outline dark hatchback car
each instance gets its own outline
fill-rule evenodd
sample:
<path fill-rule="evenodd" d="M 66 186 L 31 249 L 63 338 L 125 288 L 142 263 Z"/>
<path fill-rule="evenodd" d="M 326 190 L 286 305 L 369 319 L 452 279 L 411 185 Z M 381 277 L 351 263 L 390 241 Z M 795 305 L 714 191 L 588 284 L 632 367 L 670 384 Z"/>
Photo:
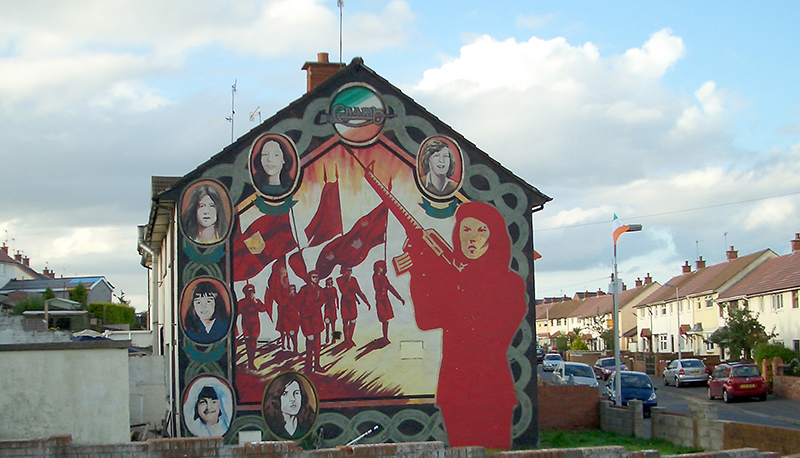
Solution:
<path fill-rule="evenodd" d="M 756 397 L 761 401 L 766 401 L 768 388 L 764 380 L 761 376 L 758 366 L 751 363 L 727 363 L 716 366 L 708 381 L 708 395 L 710 400 L 720 396 L 727 403 L 732 402 L 735 398 Z"/>
<path fill-rule="evenodd" d="M 537 364 L 541 364 L 546 353 L 544 349 L 540 347 L 537 347 L 536 350 Z"/>
<path fill-rule="evenodd" d="M 620 373 L 621 385 L 621 403 L 623 406 L 627 405 L 629 400 L 641 400 L 643 403 L 643 417 L 650 417 L 652 407 L 657 407 L 658 401 L 656 392 L 657 388 L 653 385 L 648 375 L 640 372 L 624 371 Z M 615 377 L 610 377 L 606 385 L 606 395 L 611 402 L 615 404 Z"/>
<path fill-rule="evenodd" d="M 593 367 L 594 372 L 598 378 L 603 378 L 604 380 L 608 380 L 610 374 L 612 374 L 615 370 L 615 358 L 611 357 L 604 358 L 598 359 Z M 620 371 L 627 371 L 628 367 L 623 363 L 621 361 L 620 366 Z"/>

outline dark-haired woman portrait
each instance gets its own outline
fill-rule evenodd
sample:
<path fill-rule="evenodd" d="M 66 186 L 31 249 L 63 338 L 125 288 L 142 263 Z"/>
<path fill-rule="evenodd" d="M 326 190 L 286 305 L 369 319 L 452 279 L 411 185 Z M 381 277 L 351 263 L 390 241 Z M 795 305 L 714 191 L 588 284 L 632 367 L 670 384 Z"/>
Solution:
<path fill-rule="evenodd" d="M 214 283 L 207 281 L 198 282 L 191 293 L 192 298 L 184 319 L 184 332 L 193 341 L 200 344 L 210 344 L 221 340 L 228 332 L 230 325 L 230 317 L 221 293 Z"/>
<path fill-rule="evenodd" d="M 229 223 L 224 201 L 218 190 L 210 184 L 200 184 L 192 191 L 188 207 L 181 213 L 181 221 L 185 235 L 195 242 L 201 244 L 213 244 L 222 240 L 227 234 Z"/>
<path fill-rule="evenodd" d="M 267 388 L 262 406 L 265 422 L 274 435 L 280 439 L 293 440 L 301 439 L 311 430 L 316 419 L 316 398 L 309 399 L 309 393 L 308 382 L 297 373 L 290 372 L 278 376 Z"/>
<path fill-rule="evenodd" d="M 254 185 L 261 193 L 270 196 L 279 196 L 286 193 L 292 186 L 294 179 L 292 172 L 295 158 L 282 142 L 274 139 L 267 139 L 252 153 L 250 166 Z"/>

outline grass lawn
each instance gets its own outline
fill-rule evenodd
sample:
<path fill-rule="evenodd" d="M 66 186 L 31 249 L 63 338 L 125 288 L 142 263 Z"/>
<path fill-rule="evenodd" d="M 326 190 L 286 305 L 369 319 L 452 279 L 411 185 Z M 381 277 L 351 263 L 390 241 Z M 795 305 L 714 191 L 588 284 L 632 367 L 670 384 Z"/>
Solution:
<path fill-rule="evenodd" d="M 598 430 L 574 431 L 550 430 L 540 432 L 540 448 L 573 448 L 607 446 L 623 446 L 627 451 L 650 450 L 658 450 L 662 456 L 692 453 L 703 451 L 692 448 L 679 446 L 665 440 L 642 439 L 610 432 L 605 432 Z"/>

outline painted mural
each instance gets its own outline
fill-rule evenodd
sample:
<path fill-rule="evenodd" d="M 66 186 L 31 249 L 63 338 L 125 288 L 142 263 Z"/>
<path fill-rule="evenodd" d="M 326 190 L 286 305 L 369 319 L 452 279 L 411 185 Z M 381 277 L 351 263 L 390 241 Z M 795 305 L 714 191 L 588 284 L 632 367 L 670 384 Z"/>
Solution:
<path fill-rule="evenodd" d="M 232 442 L 239 430 L 261 430 L 266 440 L 319 440 L 324 446 L 341 445 L 377 423 L 382 429 L 371 442 L 441 440 L 453 446 L 476 445 L 501 449 L 536 436 L 535 378 L 532 356 L 532 245 L 530 235 L 530 210 L 548 199 L 501 168 L 473 146 L 357 62 L 226 149 L 184 187 L 178 214 L 183 233 L 179 243 L 182 393 L 185 435 L 223 435 Z M 217 402 L 223 427 L 204 424 L 200 398 L 207 405 Z"/>

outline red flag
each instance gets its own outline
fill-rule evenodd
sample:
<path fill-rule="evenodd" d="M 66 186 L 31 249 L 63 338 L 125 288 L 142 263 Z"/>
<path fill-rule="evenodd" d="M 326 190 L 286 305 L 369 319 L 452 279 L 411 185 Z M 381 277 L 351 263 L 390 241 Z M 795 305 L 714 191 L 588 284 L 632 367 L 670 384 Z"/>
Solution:
<path fill-rule="evenodd" d="M 307 269 L 304 258 L 302 254 L 302 249 L 290 255 L 288 263 L 294 273 L 299 277 L 306 281 L 308 280 L 307 273 Z"/>
<path fill-rule="evenodd" d="M 280 215 L 264 215 L 252 223 L 243 234 L 238 229 L 233 238 L 233 271 L 234 281 L 242 281 L 250 279 L 259 273 L 267 265 L 297 247 L 297 243 L 293 236 L 288 213 Z"/>
<path fill-rule="evenodd" d="M 270 312 L 272 309 L 273 301 L 279 305 L 283 305 L 288 301 L 289 295 L 289 280 L 287 270 L 285 257 L 282 256 L 273 264 L 270 276 L 268 280 L 268 285 L 270 293 L 269 303 L 267 305 Z"/>
<path fill-rule="evenodd" d="M 317 211 L 309 224 L 305 229 L 305 233 L 309 241 L 309 246 L 316 246 L 334 238 L 336 236 L 343 233 L 342 215 L 338 181 L 325 184 L 320 197 L 320 202 Z"/>
<path fill-rule="evenodd" d="M 386 235 L 385 231 L 388 214 L 387 207 L 382 203 L 365 216 L 361 217 L 347 233 L 333 240 L 322 249 L 316 264 L 316 270 L 320 273 L 320 278 L 324 278 L 330 275 L 336 265 L 345 265 L 352 268 L 364 261 L 371 249 L 380 244 L 385 242 Z"/>

